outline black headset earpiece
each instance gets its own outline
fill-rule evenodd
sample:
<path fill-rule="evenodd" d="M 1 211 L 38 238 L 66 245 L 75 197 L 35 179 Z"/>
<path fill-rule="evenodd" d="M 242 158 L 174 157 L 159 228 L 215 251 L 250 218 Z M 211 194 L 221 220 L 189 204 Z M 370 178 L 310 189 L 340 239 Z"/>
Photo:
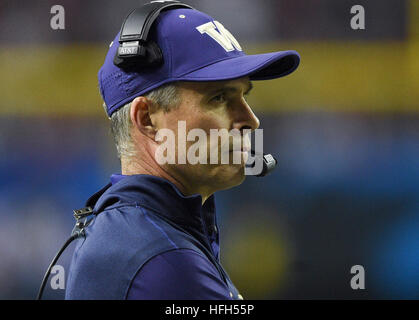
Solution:
<path fill-rule="evenodd" d="M 142 45 L 136 45 L 129 48 L 131 50 L 134 48 L 144 50 L 142 54 L 137 56 L 133 55 L 122 57 L 117 53 L 114 58 L 114 64 L 122 69 L 131 71 L 140 70 L 145 68 L 156 67 L 162 64 L 163 60 L 163 56 L 161 50 L 157 44 L 153 40 L 149 40 Z M 123 50 L 127 50 L 129 47 L 124 47 Z"/>
<path fill-rule="evenodd" d="M 194 9 L 190 6 L 178 1 L 153 1 L 133 10 L 125 19 L 122 25 L 119 38 L 119 45 L 114 60 L 114 64 L 120 68 L 127 70 L 138 69 L 149 67 L 155 67 L 163 63 L 163 56 L 161 50 L 154 41 L 147 39 L 152 25 L 162 11 L 180 8 Z"/>

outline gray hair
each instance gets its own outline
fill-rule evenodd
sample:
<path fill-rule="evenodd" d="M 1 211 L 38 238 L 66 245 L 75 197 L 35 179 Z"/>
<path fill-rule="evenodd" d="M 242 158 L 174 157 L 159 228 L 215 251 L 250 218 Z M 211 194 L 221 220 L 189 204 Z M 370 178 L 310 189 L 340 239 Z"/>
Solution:
<path fill-rule="evenodd" d="M 118 158 L 131 158 L 137 155 L 134 143 L 131 136 L 132 123 L 130 117 L 131 101 L 112 114 L 111 119 L 111 133 L 114 139 L 118 155 Z M 163 110 L 165 113 L 178 106 L 180 102 L 179 92 L 176 83 L 170 83 L 161 86 L 143 95 L 145 97 L 149 99 L 152 103 L 152 112 L 159 110 Z M 106 105 L 103 104 L 105 111 L 106 113 Z"/>

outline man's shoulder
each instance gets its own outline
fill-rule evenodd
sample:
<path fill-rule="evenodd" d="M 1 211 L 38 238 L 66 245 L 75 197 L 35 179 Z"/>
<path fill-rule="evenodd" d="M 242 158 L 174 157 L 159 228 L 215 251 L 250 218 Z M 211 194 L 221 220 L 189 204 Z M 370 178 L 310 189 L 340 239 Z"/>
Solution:
<path fill-rule="evenodd" d="M 85 295 L 99 299 L 122 299 L 130 283 L 144 264 L 152 258 L 168 251 L 179 249 L 189 249 L 199 255 L 199 250 L 186 234 L 175 228 L 149 210 L 134 206 L 120 206 L 99 213 L 85 230 L 85 237 L 79 239 L 71 263 L 68 282 L 69 297 L 83 300 Z"/>
<path fill-rule="evenodd" d="M 161 217 L 159 213 L 152 209 L 140 205 L 134 204 L 132 205 L 123 205 L 110 208 L 103 211 L 97 215 L 89 226 L 85 229 L 86 233 L 86 240 L 104 242 L 121 242 L 128 241 L 137 247 L 137 242 L 141 243 L 158 241 L 169 248 L 177 248 L 179 241 L 189 237 L 190 236 L 175 224 Z"/>
<path fill-rule="evenodd" d="M 85 228 L 85 236 L 75 250 L 79 251 L 79 255 L 86 256 L 87 261 L 95 263 L 102 260 L 109 264 L 112 261 L 132 260 L 132 257 L 140 254 L 148 257 L 166 251 L 181 248 L 194 248 L 194 244 L 189 235 L 180 230 L 160 217 L 151 210 L 135 205 L 131 206 L 125 205 L 105 210 L 96 216 L 90 225 Z"/>

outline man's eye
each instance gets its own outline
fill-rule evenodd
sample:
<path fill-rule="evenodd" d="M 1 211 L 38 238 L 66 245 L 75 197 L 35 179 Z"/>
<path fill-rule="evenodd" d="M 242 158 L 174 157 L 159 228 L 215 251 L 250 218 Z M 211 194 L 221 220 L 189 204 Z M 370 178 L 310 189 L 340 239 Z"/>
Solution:
<path fill-rule="evenodd" d="M 226 100 L 225 94 L 220 94 L 216 96 L 211 99 L 212 102 L 221 103 L 225 102 Z"/>

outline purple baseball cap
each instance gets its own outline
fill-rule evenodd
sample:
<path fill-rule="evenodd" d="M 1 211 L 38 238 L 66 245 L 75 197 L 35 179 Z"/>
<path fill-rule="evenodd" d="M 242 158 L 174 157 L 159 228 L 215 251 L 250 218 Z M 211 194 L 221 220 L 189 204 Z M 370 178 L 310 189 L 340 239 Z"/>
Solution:
<path fill-rule="evenodd" d="M 252 55 L 246 55 L 233 35 L 220 23 L 208 15 L 196 10 L 183 8 L 165 11 L 160 14 L 150 30 L 149 38 L 155 41 L 162 50 L 164 63 L 155 68 L 146 68 L 140 71 L 127 72 L 114 65 L 113 61 L 119 44 L 119 32 L 111 44 L 104 63 L 100 69 L 98 75 L 100 91 L 107 108 L 107 113 L 109 117 L 118 109 L 138 97 L 166 83 L 177 81 L 212 81 L 229 80 L 247 76 L 252 80 L 264 80 L 273 79 L 285 76 L 294 71 L 299 65 L 300 57 L 298 53 L 292 50 Z"/>

